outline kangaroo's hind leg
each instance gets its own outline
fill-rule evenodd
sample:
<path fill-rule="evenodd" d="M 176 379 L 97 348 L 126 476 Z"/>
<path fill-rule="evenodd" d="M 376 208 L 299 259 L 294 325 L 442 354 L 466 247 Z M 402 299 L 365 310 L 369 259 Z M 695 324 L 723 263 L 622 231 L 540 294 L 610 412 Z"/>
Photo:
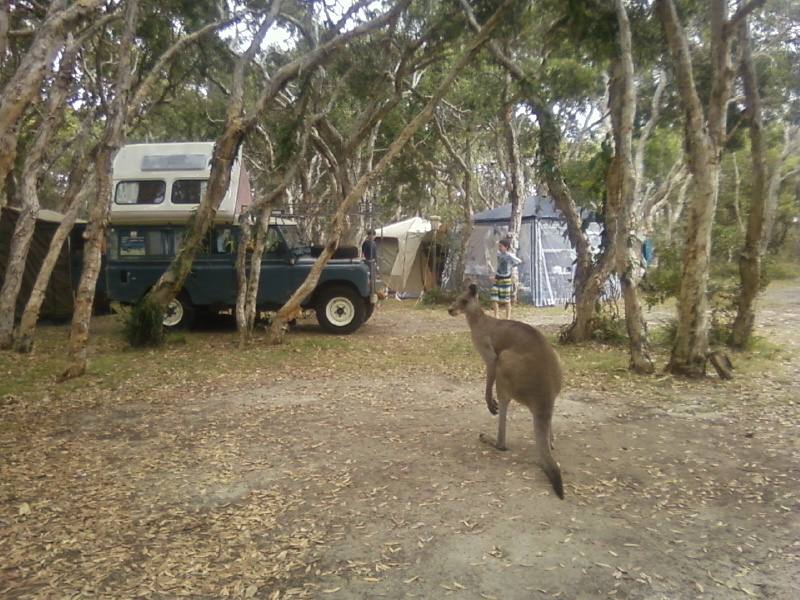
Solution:
<path fill-rule="evenodd" d="M 507 449 L 506 440 L 507 410 L 511 400 L 510 392 L 502 380 L 498 379 L 496 382 L 498 413 L 498 432 L 495 441 L 488 436 L 481 434 L 480 439 L 485 443 L 487 443 L 503 451 Z"/>

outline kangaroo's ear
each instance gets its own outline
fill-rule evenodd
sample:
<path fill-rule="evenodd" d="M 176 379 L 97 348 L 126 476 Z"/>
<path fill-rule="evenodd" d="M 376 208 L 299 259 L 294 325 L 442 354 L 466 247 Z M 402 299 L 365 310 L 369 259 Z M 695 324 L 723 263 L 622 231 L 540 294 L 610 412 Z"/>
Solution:
<path fill-rule="evenodd" d="M 469 291 L 471 295 L 471 296 L 476 297 L 478 292 L 477 287 L 475 284 L 470 284 L 469 287 Z"/>
<path fill-rule="evenodd" d="M 463 282 L 463 288 L 465 291 L 469 289 L 469 287 L 472 283 L 472 279 L 470 278 L 466 278 Z"/>

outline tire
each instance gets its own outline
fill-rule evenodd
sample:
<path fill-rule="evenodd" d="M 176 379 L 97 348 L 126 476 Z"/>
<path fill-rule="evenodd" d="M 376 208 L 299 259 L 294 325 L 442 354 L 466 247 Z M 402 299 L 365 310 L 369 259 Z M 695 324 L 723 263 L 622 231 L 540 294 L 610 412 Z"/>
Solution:
<path fill-rule="evenodd" d="M 163 318 L 163 325 L 166 330 L 170 331 L 190 328 L 196 316 L 196 310 L 189 297 L 186 293 L 182 291 L 168 305 Z"/>
<path fill-rule="evenodd" d="M 316 317 L 321 327 L 330 333 L 337 334 L 348 334 L 357 330 L 366 321 L 366 308 L 364 299 L 352 288 L 345 286 L 332 286 L 322 290 L 315 303 Z"/>

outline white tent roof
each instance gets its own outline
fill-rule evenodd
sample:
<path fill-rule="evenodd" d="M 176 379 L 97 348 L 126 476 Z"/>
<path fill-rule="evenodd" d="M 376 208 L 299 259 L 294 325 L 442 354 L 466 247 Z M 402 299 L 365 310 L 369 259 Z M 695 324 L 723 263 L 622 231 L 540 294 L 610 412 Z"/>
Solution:
<path fill-rule="evenodd" d="M 402 237 L 415 234 L 423 234 L 431 231 L 431 222 L 420 217 L 413 217 L 408 219 L 395 223 L 386 226 L 382 226 L 376 229 L 376 237 Z"/>

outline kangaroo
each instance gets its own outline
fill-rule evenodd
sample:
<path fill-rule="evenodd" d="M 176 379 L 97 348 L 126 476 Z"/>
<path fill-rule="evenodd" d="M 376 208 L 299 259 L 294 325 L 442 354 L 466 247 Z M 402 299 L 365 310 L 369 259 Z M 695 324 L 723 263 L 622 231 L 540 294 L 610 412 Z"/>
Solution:
<path fill-rule="evenodd" d="M 513 399 L 527 407 L 533 415 L 535 441 L 544 465 L 544 469 L 557 495 L 563 500 L 564 496 L 561 471 L 551 452 L 553 446 L 552 419 L 555 399 L 562 387 L 562 372 L 561 363 L 557 353 L 541 331 L 525 323 L 512 320 L 499 320 L 484 313 L 478 299 L 477 287 L 471 283 L 448 309 L 450 316 L 464 314 L 470 329 L 473 345 L 484 360 L 486 367 L 485 401 L 491 414 L 500 414 L 496 441 L 482 434 L 481 440 L 494 446 L 500 450 L 506 450 L 506 419 L 509 402 Z M 493 388 L 496 383 L 497 399 L 493 398 Z"/>

